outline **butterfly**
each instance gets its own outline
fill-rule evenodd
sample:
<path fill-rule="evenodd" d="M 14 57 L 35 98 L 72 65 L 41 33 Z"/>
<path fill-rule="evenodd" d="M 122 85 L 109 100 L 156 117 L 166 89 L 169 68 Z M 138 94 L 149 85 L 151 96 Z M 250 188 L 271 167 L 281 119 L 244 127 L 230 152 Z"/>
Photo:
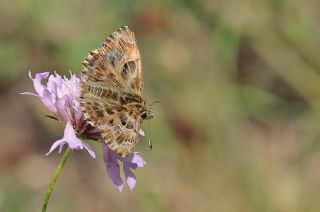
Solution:
<path fill-rule="evenodd" d="M 147 105 L 142 95 L 144 84 L 141 57 L 134 33 L 130 30 L 128 26 L 122 26 L 106 38 L 101 48 L 90 51 L 88 55 L 82 63 L 83 66 L 81 80 L 81 87 L 80 104 L 86 120 L 100 131 L 102 139 L 109 147 L 112 150 L 122 157 L 129 155 L 139 140 L 140 135 L 144 133 L 141 128 L 142 121 L 153 118 L 153 114 Z"/>

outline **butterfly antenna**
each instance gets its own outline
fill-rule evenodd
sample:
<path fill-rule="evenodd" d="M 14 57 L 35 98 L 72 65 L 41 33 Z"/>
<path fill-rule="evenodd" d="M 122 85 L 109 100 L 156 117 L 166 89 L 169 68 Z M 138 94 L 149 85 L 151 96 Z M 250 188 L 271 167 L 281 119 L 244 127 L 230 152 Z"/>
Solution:
<path fill-rule="evenodd" d="M 149 120 L 148 121 L 148 148 L 151 152 L 152 148 L 151 135 Z"/>
<path fill-rule="evenodd" d="M 150 108 L 153 104 L 158 103 L 161 101 L 157 100 L 153 102 L 149 105 Z"/>

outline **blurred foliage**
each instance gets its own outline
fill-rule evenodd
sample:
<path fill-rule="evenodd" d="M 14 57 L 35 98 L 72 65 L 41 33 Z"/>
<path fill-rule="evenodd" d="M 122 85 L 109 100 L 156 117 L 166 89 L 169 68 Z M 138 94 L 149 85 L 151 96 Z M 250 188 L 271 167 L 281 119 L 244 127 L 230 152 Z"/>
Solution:
<path fill-rule="evenodd" d="M 75 72 L 81 71 L 81 62 L 89 51 L 101 45 L 107 35 L 122 25 L 129 25 L 134 31 L 138 40 L 144 64 L 145 94 L 149 102 L 158 99 L 162 103 L 154 105 L 155 118 L 150 122 L 154 147 L 153 151 L 148 151 L 145 137 L 137 148 L 147 161 L 147 166 L 137 172 L 138 182 L 135 190 L 119 193 L 107 177 L 101 156 L 95 161 L 83 152 L 78 152 L 72 156 L 57 184 L 48 211 L 260 211 L 320 211 L 320 124 L 319 120 L 320 104 L 320 17 L 318 1 L 236 0 L 219 1 L 177 0 L 148 1 L 110 0 L 76 1 L 0 0 L 0 114 L 2 118 L 0 130 L 2 141 L 0 145 L 0 211 L 35 211 L 39 209 L 51 175 L 61 156 L 56 153 L 49 157 L 43 157 L 52 142 L 62 136 L 62 129 L 55 122 L 44 117 L 46 110 L 36 98 L 18 96 L 19 92 L 33 89 L 26 72 L 53 71 L 67 74 L 69 69 Z M 97 152 L 101 152 L 100 145 L 95 145 Z"/>

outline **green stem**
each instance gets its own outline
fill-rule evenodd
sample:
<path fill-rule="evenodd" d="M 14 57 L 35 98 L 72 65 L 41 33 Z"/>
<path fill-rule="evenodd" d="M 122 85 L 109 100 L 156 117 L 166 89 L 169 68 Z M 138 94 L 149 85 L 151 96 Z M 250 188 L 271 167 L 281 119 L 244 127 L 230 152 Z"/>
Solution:
<path fill-rule="evenodd" d="M 70 156 L 72 152 L 72 151 L 69 147 L 64 154 L 59 164 L 54 173 L 49 186 L 43 202 L 42 211 L 43 212 L 45 212 L 47 208 L 49 200 L 51 196 L 53 189 L 58 177 L 60 174 L 66 162 Z"/>

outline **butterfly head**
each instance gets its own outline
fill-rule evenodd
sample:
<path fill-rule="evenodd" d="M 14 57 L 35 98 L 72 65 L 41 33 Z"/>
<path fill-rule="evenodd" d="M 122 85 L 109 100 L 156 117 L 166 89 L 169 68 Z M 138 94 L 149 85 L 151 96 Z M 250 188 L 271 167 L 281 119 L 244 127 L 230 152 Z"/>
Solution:
<path fill-rule="evenodd" d="M 157 100 L 153 102 L 149 105 L 150 106 L 145 107 L 141 113 L 141 116 L 142 120 L 149 120 L 153 118 L 154 117 L 152 112 L 151 108 L 153 104 L 158 103 L 161 101 Z"/>
<path fill-rule="evenodd" d="M 147 107 L 145 107 L 141 114 L 142 121 L 143 120 L 149 120 L 153 118 L 154 117 L 152 112 L 151 109 L 152 105 L 156 103 L 157 103 L 161 102 L 157 100 L 153 102 Z"/>
<path fill-rule="evenodd" d="M 153 118 L 153 113 L 151 112 L 152 111 L 147 109 L 145 110 L 141 113 L 141 118 L 144 120 L 148 120 Z"/>

